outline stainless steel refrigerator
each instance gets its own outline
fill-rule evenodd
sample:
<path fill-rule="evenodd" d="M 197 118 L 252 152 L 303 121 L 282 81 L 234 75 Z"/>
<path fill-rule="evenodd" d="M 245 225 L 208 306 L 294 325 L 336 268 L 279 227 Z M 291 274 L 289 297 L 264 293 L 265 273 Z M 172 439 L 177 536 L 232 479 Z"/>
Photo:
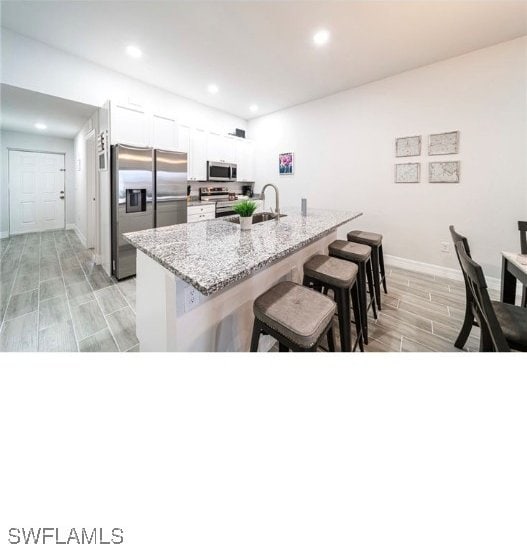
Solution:
<path fill-rule="evenodd" d="M 186 196 L 187 178 L 187 154 L 164 151 L 118 144 L 112 147 L 112 208 L 111 213 L 112 229 L 112 271 L 116 278 L 120 280 L 136 274 L 136 250 L 123 237 L 124 233 L 187 222 Z"/>
<path fill-rule="evenodd" d="M 187 222 L 187 187 L 188 169 L 187 154 L 182 152 L 174 152 L 155 149 L 155 223 L 156 227 L 162 227 Z"/>

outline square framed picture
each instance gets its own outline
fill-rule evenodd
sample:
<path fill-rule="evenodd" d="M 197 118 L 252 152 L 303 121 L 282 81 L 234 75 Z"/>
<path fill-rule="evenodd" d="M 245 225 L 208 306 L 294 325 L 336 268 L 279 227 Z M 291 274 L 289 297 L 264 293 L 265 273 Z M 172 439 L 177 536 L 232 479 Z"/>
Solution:
<path fill-rule="evenodd" d="M 279 154 L 279 175 L 294 175 L 294 153 L 290 152 L 286 152 L 288 153 L 283 153 Z"/>
<path fill-rule="evenodd" d="M 395 165 L 395 183 L 420 183 L 420 163 L 402 163 Z"/>
<path fill-rule="evenodd" d="M 428 152 L 429 156 L 438 155 L 458 154 L 459 150 L 459 131 L 452 132 L 429 135 L 429 148 Z"/>
<path fill-rule="evenodd" d="M 406 137 L 396 138 L 395 149 L 396 153 L 396 157 L 400 157 L 421 156 L 421 136 L 413 136 L 411 137 Z"/>
<path fill-rule="evenodd" d="M 443 162 L 429 162 L 429 183 L 460 183 L 460 161 L 447 161 Z"/>

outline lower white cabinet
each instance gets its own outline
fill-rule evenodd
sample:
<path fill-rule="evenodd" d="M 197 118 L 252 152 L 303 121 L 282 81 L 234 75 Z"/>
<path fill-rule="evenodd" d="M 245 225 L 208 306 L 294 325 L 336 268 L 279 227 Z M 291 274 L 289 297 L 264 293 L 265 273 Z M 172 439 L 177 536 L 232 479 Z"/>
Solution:
<path fill-rule="evenodd" d="M 215 219 L 215 204 L 207 204 L 200 206 L 189 206 L 187 209 L 187 222 L 190 223 L 202 221 L 211 219 Z"/>

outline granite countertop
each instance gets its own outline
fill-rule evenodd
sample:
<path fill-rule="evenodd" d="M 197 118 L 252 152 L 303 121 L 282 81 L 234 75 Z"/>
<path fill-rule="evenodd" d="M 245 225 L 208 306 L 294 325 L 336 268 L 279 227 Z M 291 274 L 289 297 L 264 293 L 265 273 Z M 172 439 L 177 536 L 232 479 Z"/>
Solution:
<path fill-rule="evenodd" d="M 277 220 L 268 221 L 253 225 L 252 230 L 242 232 L 238 224 L 221 219 L 175 225 L 125 234 L 124 237 L 135 247 L 149 256 L 178 277 L 191 285 L 205 295 L 209 295 L 266 267 L 324 236 L 338 227 L 362 215 L 361 212 L 334 210 L 322 210 L 310 209 L 304 218 L 298 210 L 285 209 L 280 211 L 287 215 Z"/>

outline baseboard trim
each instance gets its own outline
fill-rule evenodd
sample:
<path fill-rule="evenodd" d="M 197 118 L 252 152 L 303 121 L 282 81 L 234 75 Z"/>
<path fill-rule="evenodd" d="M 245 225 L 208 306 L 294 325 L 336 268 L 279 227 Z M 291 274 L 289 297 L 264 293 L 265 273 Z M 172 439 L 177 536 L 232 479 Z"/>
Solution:
<path fill-rule="evenodd" d="M 385 260 L 386 264 L 403 269 L 408 270 L 459 281 L 463 281 L 463 277 L 461 271 L 455 269 L 412 260 L 391 255 L 385 255 Z M 487 276 L 486 277 L 487 284 L 489 288 L 500 291 L 501 287 L 501 279 Z"/>
<path fill-rule="evenodd" d="M 7 231 L 2 231 L 4 232 L 0 232 L 0 239 L 4 239 L 9 237 L 9 232 Z"/>
<path fill-rule="evenodd" d="M 86 247 L 87 247 L 86 240 L 85 236 L 82 233 L 76 224 L 72 224 L 71 227 L 74 231 L 80 240 L 83 246 Z"/>

